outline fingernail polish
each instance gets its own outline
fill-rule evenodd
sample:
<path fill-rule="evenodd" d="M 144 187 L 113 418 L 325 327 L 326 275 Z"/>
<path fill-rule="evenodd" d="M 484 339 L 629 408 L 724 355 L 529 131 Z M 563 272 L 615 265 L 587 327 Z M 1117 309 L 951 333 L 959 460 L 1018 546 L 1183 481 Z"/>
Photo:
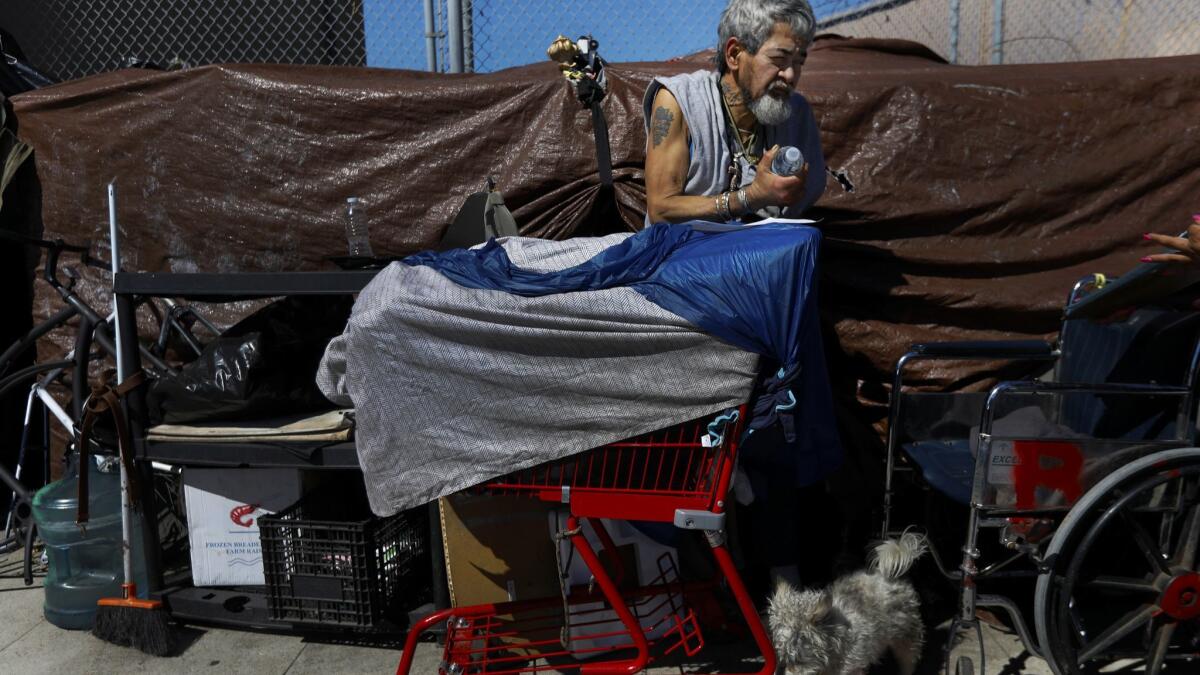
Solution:
<path fill-rule="evenodd" d="M 1150 240 L 1151 238 L 1150 234 L 1149 233 L 1145 233 L 1142 235 L 1144 240 Z"/>
<path fill-rule="evenodd" d="M 1140 262 L 1152 262 L 1151 258 L 1147 256 L 1148 257 L 1142 257 L 1140 260 Z"/>

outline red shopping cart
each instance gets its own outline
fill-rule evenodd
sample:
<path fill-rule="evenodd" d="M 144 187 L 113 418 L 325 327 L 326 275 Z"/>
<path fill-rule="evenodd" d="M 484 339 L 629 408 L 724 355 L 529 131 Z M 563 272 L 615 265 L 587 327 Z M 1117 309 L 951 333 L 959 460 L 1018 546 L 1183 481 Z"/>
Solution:
<path fill-rule="evenodd" d="M 480 491 L 496 494 L 521 494 L 565 506 L 569 513 L 562 534 L 587 567 L 598 589 L 565 589 L 561 597 L 452 608 L 433 613 L 410 628 L 397 674 L 409 674 L 418 637 L 443 621 L 446 633 L 441 675 L 500 675 L 562 671 L 590 674 L 635 673 L 668 654 L 695 655 L 705 645 L 698 620 L 686 603 L 688 586 L 681 581 L 669 554 L 658 559 L 659 576 L 646 586 L 621 591 L 622 574 L 616 549 L 600 518 L 660 522 L 703 533 L 713 553 L 720 576 L 733 595 L 764 662 L 758 674 L 772 675 L 776 664 L 774 650 L 724 543 L 725 501 L 734 467 L 746 406 L 711 418 L 707 417 L 504 476 L 477 487 Z M 585 522 L 595 535 L 614 573 L 608 573 L 583 532 Z"/>

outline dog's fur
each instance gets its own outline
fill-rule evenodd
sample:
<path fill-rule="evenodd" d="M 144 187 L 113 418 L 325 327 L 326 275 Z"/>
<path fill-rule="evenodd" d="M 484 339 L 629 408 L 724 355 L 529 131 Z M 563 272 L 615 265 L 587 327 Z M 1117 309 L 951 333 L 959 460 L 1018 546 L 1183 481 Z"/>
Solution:
<path fill-rule="evenodd" d="M 768 612 L 768 621 L 780 663 L 785 675 L 851 675 L 864 673 L 890 650 L 896 658 L 901 675 L 912 675 L 920 657 L 924 635 L 919 609 L 919 599 L 910 582 L 900 578 L 927 549 L 922 535 L 906 532 L 898 539 L 885 540 L 873 548 L 868 569 L 843 576 L 823 590 L 798 590 L 783 580 L 777 584 Z"/>

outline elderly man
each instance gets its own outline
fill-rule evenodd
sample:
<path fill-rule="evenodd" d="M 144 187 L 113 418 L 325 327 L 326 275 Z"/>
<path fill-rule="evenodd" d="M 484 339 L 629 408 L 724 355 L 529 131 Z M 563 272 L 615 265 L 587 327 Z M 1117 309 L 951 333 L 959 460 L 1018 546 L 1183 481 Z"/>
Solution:
<path fill-rule="evenodd" d="M 720 19 L 716 72 L 706 71 L 655 79 L 646 92 L 644 103 L 648 141 L 646 165 L 647 222 L 680 222 L 696 219 L 726 221 L 738 218 L 749 220 L 770 216 L 797 217 L 823 193 L 826 172 L 818 132 L 809 104 L 795 89 L 814 30 L 814 15 L 807 0 L 731 0 Z M 778 176 L 767 170 L 779 146 L 798 146 L 808 163 L 797 176 Z"/>
<path fill-rule="evenodd" d="M 770 216 L 798 217 L 824 192 L 825 168 L 817 126 L 807 101 L 794 90 L 814 32 L 814 15 L 807 0 L 731 0 L 720 18 L 716 72 L 704 71 L 653 80 L 644 97 L 647 134 L 647 224 L 662 222 L 752 220 Z M 823 484 L 803 485 L 789 458 L 781 431 L 773 427 L 757 433 L 744 445 L 743 464 L 757 499 L 748 510 L 739 510 L 738 516 L 751 564 L 751 584 L 765 576 L 816 584 L 827 579 L 832 551 L 838 546 L 838 521 Z M 772 174 L 768 168 L 781 145 L 799 147 L 808 163 L 796 176 Z"/>

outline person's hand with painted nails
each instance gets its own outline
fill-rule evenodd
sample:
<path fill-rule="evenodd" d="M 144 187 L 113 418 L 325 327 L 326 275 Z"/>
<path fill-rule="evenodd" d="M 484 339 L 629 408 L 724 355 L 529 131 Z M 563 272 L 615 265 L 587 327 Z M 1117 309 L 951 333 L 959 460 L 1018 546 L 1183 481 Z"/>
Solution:
<path fill-rule="evenodd" d="M 1174 251 L 1154 254 L 1141 258 L 1141 262 L 1153 263 L 1158 262 L 1192 264 L 1200 265 L 1200 214 L 1193 214 L 1193 223 L 1189 225 L 1186 237 L 1179 237 L 1148 233 L 1143 236 L 1148 241 L 1166 247 Z"/>

